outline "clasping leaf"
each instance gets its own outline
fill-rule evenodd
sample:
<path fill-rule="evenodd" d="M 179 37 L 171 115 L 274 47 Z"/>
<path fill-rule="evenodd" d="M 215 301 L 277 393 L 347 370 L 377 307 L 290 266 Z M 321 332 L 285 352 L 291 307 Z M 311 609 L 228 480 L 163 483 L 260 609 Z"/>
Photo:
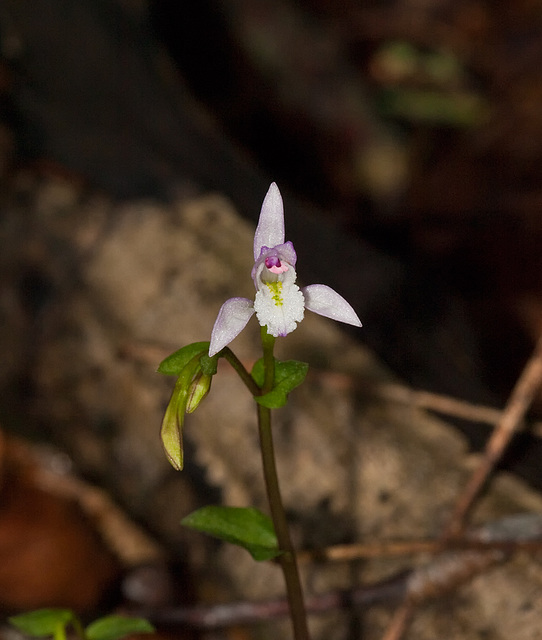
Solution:
<path fill-rule="evenodd" d="M 278 548 L 278 544 L 271 519 L 265 514 L 254 508 L 250 508 L 215 506 L 207 506 L 201 508 L 185 517 L 182 521 L 183 525 L 245 548 L 257 561 L 269 560 L 277 556 L 281 553 Z"/>
<path fill-rule="evenodd" d="M 161 362 L 157 370 L 160 373 L 166 375 L 180 375 L 187 364 L 197 355 L 207 355 L 209 348 L 209 342 L 197 342 L 185 346 L 171 354 Z"/>
<path fill-rule="evenodd" d="M 45 608 L 13 616 L 8 619 L 8 622 L 25 634 L 38 637 L 43 636 L 55 635 L 59 628 L 65 627 L 74 620 L 74 615 L 72 611 L 68 609 L 52 608 Z"/>
<path fill-rule="evenodd" d="M 134 618 L 117 615 L 109 615 L 94 621 L 85 629 L 85 635 L 87 640 L 119 640 L 124 637 L 132 634 L 151 633 L 155 631 L 153 626 L 147 620 L 140 618 Z"/>
<path fill-rule="evenodd" d="M 293 360 L 283 361 L 275 360 L 275 379 L 273 389 L 267 394 L 260 396 L 255 396 L 255 400 L 261 405 L 270 409 L 280 408 L 286 404 L 288 395 L 292 390 L 303 382 L 308 372 L 308 364 L 303 362 Z M 264 368 L 263 359 L 259 359 L 255 364 L 252 370 L 252 376 L 258 385 L 262 387 L 264 380 Z"/>

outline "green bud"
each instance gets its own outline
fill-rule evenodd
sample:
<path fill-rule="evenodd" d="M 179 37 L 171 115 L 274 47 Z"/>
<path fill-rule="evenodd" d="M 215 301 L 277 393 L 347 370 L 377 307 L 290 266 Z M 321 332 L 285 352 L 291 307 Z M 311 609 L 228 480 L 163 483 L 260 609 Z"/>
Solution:
<path fill-rule="evenodd" d="M 189 360 L 183 368 L 178 378 L 162 422 L 160 434 L 165 452 L 172 466 L 177 470 L 182 470 L 183 466 L 183 447 L 182 430 L 187 406 L 190 396 L 190 390 L 194 381 L 201 373 L 201 368 L 199 363 L 200 353 L 198 353 Z"/>
<path fill-rule="evenodd" d="M 185 413 L 192 413 L 209 392 L 213 375 L 216 374 L 217 368 L 218 356 L 210 357 L 204 352 L 208 350 L 209 343 L 194 343 L 174 353 L 161 363 L 159 371 L 165 374 L 179 374 L 174 390 L 164 416 L 160 433 L 165 452 L 174 469 L 181 470 L 183 466 L 183 452 L 182 435 Z"/>
<path fill-rule="evenodd" d="M 182 431 L 185 409 L 186 395 L 183 391 L 182 386 L 177 383 L 166 410 L 161 426 L 160 435 L 165 452 L 172 466 L 177 470 L 182 470 L 183 466 L 183 454 Z"/>
<path fill-rule="evenodd" d="M 209 392 L 213 375 L 207 375 L 200 370 L 196 373 L 188 390 L 188 393 L 186 405 L 186 413 L 192 413 L 199 405 Z"/>

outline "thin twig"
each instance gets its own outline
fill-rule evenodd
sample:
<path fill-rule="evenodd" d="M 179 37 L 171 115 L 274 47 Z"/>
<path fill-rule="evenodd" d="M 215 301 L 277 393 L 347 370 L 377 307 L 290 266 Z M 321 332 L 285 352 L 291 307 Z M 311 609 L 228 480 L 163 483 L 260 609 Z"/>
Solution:
<path fill-rule="evenodd" d="M 353 376 L 336 372 L 319 371 L 315 373 L 331 387 L 349 390 L 355 390 L 356 394 L 377 398 L 399 404 L 403 404 L 418 408 L 433 411 L 445 415 L 470 421 L 492 425 L 496 424 L 500 419 L 502 414 L 501 410 L 461 400 L 448 396 L 423 390 L 417 390 L 398 383 L 377 381 L 368 377 Z"/>
<path fill-rule="evenodd" d="M 382 640 L 398 640 L 402 637 L 414 616 L 415 610 L 415 603 L 408 601 L 401 604 L 394 614 L 383 636 Z"/>
<path fill-rule="evenodd" d="M 441 549 L 441 541 L 433 538 L 428 540 L 392 540 L 380 542 L 357 543 L 337 545 L 319 549 L 301 551 L 296 554 L 300 563 L 317 562 L 348 562 L 361 559 L 411 555 L 423 553 L 434 553 Z"/>
<path fill-rule="evenodd" d="M 447 550 L 459 551 L 476 550 L 481 551 L 496 550 L 511 553 L 521 550 L 528 552 L 537 553 L 542 551 L 542 540 L 486 540 L 474 538 L 454 538 L 444 542 L 441 537 L 437 539 L 390 541 L 375 543 L 361 543 L 346 545 L 339 545 L 321 549 L 297 552 L 297 556 L 299 563 L 318 562 L 349 562 L 362 559 L 377 558 L 423 554 L 435 554 Z"/>
<path fill-rule="evenodd" d="M 471 550 L 459 552 L 448 552 L 436 557 L 432 562 L 413 571 L 407 579 L 407 587 L 404 600 L 395 613 L 386 629 L 382 640 L 400 640 L 412 621 L 418 606 L 429 600 L 435 599 L 453 591 L 490 567 L 503 561 L 510 555 L 500 550 L 489 550 L 481 551 Z"/>
<path fill-rule="evenodd" d="M 530 523 L 520 517 L 495 521 L 468 534 L 473 538 L 450 541 L 454 549 L 439 554 L 430 561 L 410 571 L 402 572 L 377 583 L 363 585 L 342 591 L 334 591 L 305 598 L 307 613 L 318 614 L 355 607 L 368 607 L 377 603 L 391 605 L 401 602 L 409 604 L 409 610 L 430 599 L 441 597 L 495 564 L 503 561 L 516 551 L 524 549 L 536 552 L 542 550 L 542 521 L 534 514 L 529 514 Z M 131 612 L 148 619 L 159 626 L 191 627 L 205 629 L 269 621 L 288 615 L 288 601 L 283 599 L 254 602 L 245 601 L 214 605 L 175 607 Z M 411 548 L 431 547 L 435 551 L 440 551 L 441 541 L 435 539 L 430 541 L 412 541 Z M 389 638 L 398 638 L 400 620 L 405 627 L 409 619 L 398 614 L 394 617 L 395 635 Z M 526 537 L 516 541 L 509 537 L 519 531 Z M 316 557 L 326 557 L 325 552 L 319 552 Z M 305 554 L 303 559 L 308 560 L 309 556 Z"/>
<path fill-rule="evenodd" d="M 471 476 L 465 488 L 458 498 L 453 512 L 443 537 L 448 539 L 459 535 L 464 528 L 467 517 L 477 497 L 487 481 L 495 466 L 504 453 L 514 434 L 519 428 L 525 415 L 542 383 L 542 336 L 531 357 L 525 366 L 511 394 L 500 419 L 487 443 L 480 463 Z"/>
<path fill-rule="evenodd" d="M 476 499 L 507 448 L 514 434 L 518 431 L 535 395 L 542 383 L 542 338 L 541 336 L 531 357 L 525 366 L 511 394 L 503 412 L 491 436 L 487 442 L 480 463 L 471 476 L 464 490 L 459 496 L 448 525 L 441 538 L 443 543 L 450 543 L 462 533 L 466 524 L 468 515 Z M 382 640 L 400 640 L 414 616 L 417 605 L 424 601 L 425 596 L 413 597 L 410 593 L 394 616 Z M 465 553 L 472 554 L 474 569 L 479 571 L 500 559 L 499 551 L 495 551 L 481 555 L 473 550 Z M 454 580 L 457 584 L 465 580 L 461 573 L 462 569 L 470 570 L 468 561 L 464 567 L 452 567 L 450 575 L 452 579 L 440 577 L 435 585 L 438 591 L 441 584 L 448 588 L 453 587 Z M 503 551 L 502 559 L 507 557 Z"/>
<path fill-rule="evenodd" d="M 448 526 L 439 540 L 389 541 L 384 543 L 343 545 L 313 552 L 304 552 L 299 555 L 300 561 L 323 560 L 347 561 L 359 558 L 378 557 L 385 555 L 424 553 L 436 553 L 444 548 L 465 550 L 457 562 L 452 559 L 450 576 L 443 575 L 437 559 L 429 568 L 429 573 L 435 573 L 436 579 L 419 577 L 416 570 L 407 581 L 399 580 L 403 594 L 403 603 L 395 613 L 382 640 L 399 640 L 407 629 L 415 613 L 416 606 L 445 590 L 450 590 L 487 566 L 507 557 L 517 549 L 540 551 L 541 540 L 532 539 L 528 540 L 460 538 L 470 509 L 515 434 L 520 428 L 537 390 L 542 384 L 542 336 L 511 393 L 504 411 L 425 391 L 414 390 L 400 384 L 379 382 L 339 373 L 323 371 L 313 373 L 321 378 L 332 387 L 351 390 L 370 396 L 471 421 L 496 426 L 488 441 L 481 461 L 458 499 Z M 308 599 L 307 610 L 316 613 L 350 604 L 365 604 L 366 586 L 343 594 L 332 593 Z M 242 621 L 269 619 L 286 611 L 286 602 L 276 603 L 239 603 Z M 132 344 L 124 352 L 130 357 L 148 359 L 156 354 Z M 201 618 L 195 626 L 206 626 Z M 420 592 L 415 583 L 423 585 Z M 227 624 L 236 623 L 231 618 Z"/>
<path fill-rule="evenodd" d="M 186 627 L 201 629 L 209 629 L 269 621 L 288 616 L 289 606 L 286 598 L 255 602 L 244 601 L 213 605 L 185 606 L 160 609 L 134 610 L 129 613 L 147 619 L 157 626 Z M 350 609 L 354 606 L 368 607 L 376 603 L 395 604 L 405 597 L 410 572 L 402 572 L 385 580 L 343 591 L 334 591 L 323 594 L 311 596 L 306 599 L 306 609 L 308 613 L 319 614 L 342 609 Z"/>

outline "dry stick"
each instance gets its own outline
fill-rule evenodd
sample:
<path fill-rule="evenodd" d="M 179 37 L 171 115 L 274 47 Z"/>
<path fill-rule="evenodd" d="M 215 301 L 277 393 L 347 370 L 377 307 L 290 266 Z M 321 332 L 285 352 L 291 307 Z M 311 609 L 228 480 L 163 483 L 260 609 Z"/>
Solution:
<path fill-rule="evenodd" d="M 537 391 L 542 383 L 542 337 L 540 337 L 533 354 L 525 366 L 511 394 L 500 419 L 486 445 L 481 462 L 471 476 L 464 490 L 459 496 L 454 510 L 442 537 L 443 544 L 448 541 L 458 537 L 463 531 L 470 511 L 475 501 L 501 457 L 504 453 L 514 434 L 518 429 Z M 415 613 L 416 603 L 407 599 L 399 608 L 394 615 L 384 635 L 382 640 L 400 640 L 407 629 Z"/>
<path fill-rule="evenodd" d="M 426 553 L 432 554 L 442 549 L 440 540 L 428 539 L 426 540 L 391 540 L 379 542 L 356 543 L 337 545 L 309 550 L 299 551 L 297 556 L 299 563 L 318 562 L 348 562 L 361 559 L 411 555 Z"/>
<path fill-rule="evenodd" d="M 395 402 L 409 404 L 418 408 L 433 411 L 445 415 L 470 421 L 494 425 L 501 419 L 502 411 L 494 408 L 476 404 L 439 394 L 422 390 L 411 389 L 403 385 L 388 383 L 380 383 L 372 387 L 375 396 Z"/>
<path fill-rule="evenodd" d="M 508 554 L 498 550 L 489 551 L 468 551 L 444 554 L 434 559 L 431 564 L 414 569 L 407 581 L 406 595 L 402 603 L 395 612 L 383 636 L 383 640 L 400 640 L 407 629 L 415 614 L 417 606 L 431 599 L 441 597 L 445 594 L 455 590 L 459 585 L 463 584 L 491 566 L 505 560 Z"/>
<path fill-rule="evenodd" d="M 253 602 L 244 601 L 213 605 L 184 606 L 159 609 L 131 609 L 131 614 L 146 618 L 157 626 L 180 627 L 189 627 L 203 630 L 270 621 L 289 615 L 289 607 L 287 599 L 281 599 Z M 321 614 L 342 609 L 350 609 L 354 606 L 368 607 L 376 603 L 388 604 L 400 602 L 405 596 L 411 572 L 402 572 L 377 583 L 366 585 L 343 591 L 333 591 L 318 595 L 309 596 L 306 601 L 307 611 L 312 614 Z"/>
<path fill-rule="evenodd" d="M 443 533 L 443 539 L 449 539 L 457 536 L 463 531 L 468 514 L 489 476 L 504 453 L 514 434 L 518 429 L 537 391 L 542 384 L 542 336 L 532 355 L 521 374 L 511 394 L 503 412 L 501 418 L 486 445 L 481 462 L 475 470 L 457 501 L 448 525 Z"/>
<path fill-rule="evenodd" d="M 415 610 L 415 603 L 408 601 L 404 601 L 395 612 L 381 640 L 400 640 L 408 627 L 414 616 Z"/>
<path fill-rule="evenodd" d="M 317 375 L 331 387 L 354 391 L 358 394 L 389 401 L 394 403 L 407 405 L 470 421 L 495 425 L 501 417 L 503 411 L 491 407 L 475 404 L 448 396 L 422 390 L 417 390 L 398 383 L 376 381 L 370 378 L 355 376 L 334 372 L 319 371 L 312 375 Z"/>
<path fill-rule="evenodd" d="M 381 640 L 400 640 L 410 624 L 416 612 L 417 606 L 422 604 L 429 600 L 441 597 L 447 593 L 455 591 L 458 586 L 467 582 L 477 575 L 494 565 L 505 560 L 510 554 L 502 550 L 495 549 L 486 551 L 476 550 L 444 553 L 433 560 L 431 564 L 414 569 L 407 581 L 407 588 L 404 600 L 395 612 Z"/>
<path fill-rule="evenodd" d="M 476 498 L 520 425 L 536 391 L 542 383 L 542 336 L 532 356 L 515 386 L 504 411 L 473 404 L 450 397 L 423 391 L 417 391 L 398 384 L 366 381 L 362 388 L 364 393 L 394 402 L 403 403 L 474 421 L 497 425 L 486 447 L 483 458 L 457 502 L 450 523 L 439 544 L 450 543 L 451 538 L 459 536 L 464 527 L 467 516 Z M 406 602 L 398 609 L 383 640 L 398 640 L 404 633 L 414 613 L 414 606 L 412 602 Z M 373 556 L 376 550 L 359 545 L 357 549 L 343 548 L 317 555 L 322 559 L 348 559 Z M 329 383 L 348 388 L 352 387 L 352 378 L 343 374 L 324 372 L 319 372 Z M 430 541 L 415 541 L 409 545 L 408 541 L 402 551 L 414 553 L 421 551 L 430 551 L 435 543 Z M 132 345 L 126 349 L 127 356 L 149 358 L 141 344 Z M 399 552 L 401 544 L 394 550 Z M 526 548 L 533 543 L 526 542 Z"/>
<path fill-rule="evenodd" d="M 296 554 L 299 563 L 320 562 L 349 562 L 363 559 L 424 554 L 434 555 L 443 551 L 500 551 L 511 553 L 522 550 L 531 553 L 538 553 L 542 551 L 542 540 L 533 538 L 521 540 L 506 539 L 487 540 L 467 537 L 469 538 L 457 538 L 447 541 L 445 547 L 441 538 L 430 539 L 390 541 L 378 543 L 357 543 L 345 545 L 337 545 L 321 549 L 301 551 Z"/>
<path fill-rule="evenodd" d="M 405 629 L 416 606 L 427 600 L 440 597 L 468 581 L 489 567 L 504 560 L 517 549 L 530 543 L 532 549 L 541 549 L 542 540 L 535 538 L 518 542 L 500 540 L 481 543 L 479 548 L 440 555 L 428 564 L 397 574 L 377 583 L 362 585 L 352 589 L 309 596 L 306 601 L 307 613 L 318 614 L 355 607 L 368 607 L 377 603 L 390 604 L 402 603 L 392 619 L 385 640 L 397 640 Z M 181 606 L 158 609 L 131 609 L 132 614 L 148 619 L 158 626 L 187 627 L 206 629 L 265 622 L 288 615 L 289 607 L 286 598 L 254 602 L 243 601 L 214 605 Z"/>

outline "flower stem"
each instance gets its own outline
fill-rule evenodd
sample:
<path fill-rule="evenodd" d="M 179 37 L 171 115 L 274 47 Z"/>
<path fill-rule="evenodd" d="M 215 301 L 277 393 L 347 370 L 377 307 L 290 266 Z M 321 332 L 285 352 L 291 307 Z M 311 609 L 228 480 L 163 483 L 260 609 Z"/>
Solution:
<path fill-rule="evenodd" d="M 78 617 L 74 616 L 74 619 L 72 620 L 72 624 L 76 635 L 79 640 L 87 640 L 87 635 L 83 626 L 81 622 Z M 67 640 L 65 635 L 63 640 Z M 53 640 L 57 640 L 56 638 Z"/>
<path fill-rule="evenodd" d="M 221 352 L 223 356 L 234 369 L 250 392 L 254 396 L 261 395 L 262 391 L 240 360 L 237 357 L 227 346 Z"/>
<path fill-rule="evenodd" d="M 279 547 L 282 552 L 278 559 L 284 574 L 291 617 L 295 640 L 309 640 L 309 635 L 304 601 L 295 552 L 291 541 L 285 512 L 280 491 L 276 467 L 271 425 L 271 410 L 258 404 L 258 419 L 262 459 L 264 475 L 270 509 Z M 261 333 L 264 356 L 264 366 L 265 374 L 262 395 L 272 390 L 274 382 L 274 362 L 273 351 L 275 339 L 267 333 L 266 327 L 262 327 Z"/>

